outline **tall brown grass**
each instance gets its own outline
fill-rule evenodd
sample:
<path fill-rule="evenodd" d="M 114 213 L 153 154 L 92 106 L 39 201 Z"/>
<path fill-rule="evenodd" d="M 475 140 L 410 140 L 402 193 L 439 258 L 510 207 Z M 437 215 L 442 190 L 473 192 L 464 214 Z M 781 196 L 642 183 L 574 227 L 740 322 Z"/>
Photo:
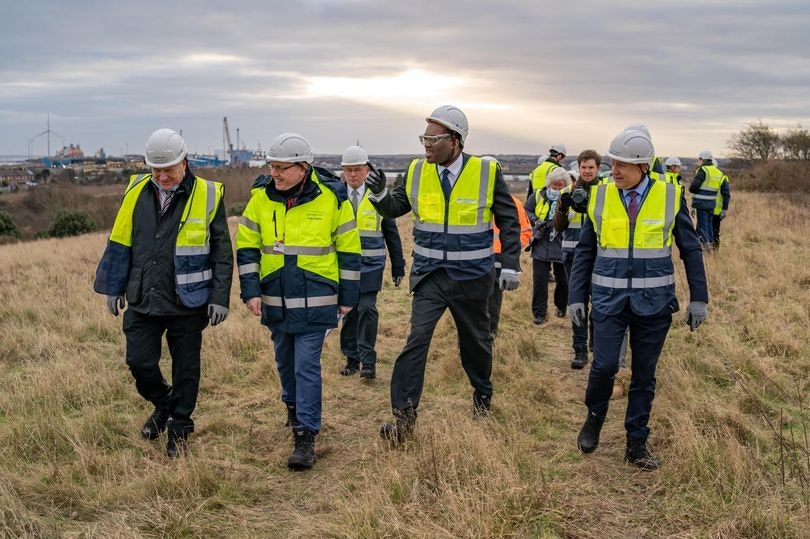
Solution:
<path fill-rule="evenodd" d="M 309 473 L 291 473 L 283 466 L 291 449 L 268 332 L 241 306 L 235 286 L 229 320 L 204 332 L 202 384 L 189 458 L 171 463 L 164 455 L 165 439 L 151 443 L 139 438 L 139 427 L 151 410 L 138 397 L 125 363 L 121 320 L 106 313 L 103 298 L 90 292 L 94 269 L 106 239 L 102 233 L 76 238 L 0 246 L 0 536 L 170 537 L 183 536 L 226 537 L 807 537 L 810 533 L 810 403 L 810 353 L 807 336 L 810 296 L 810 241 L 802 225 L 810 220 L 810 209 L 761 194 L 739 193 L 723 228 L 723 250 L 706 258 L 711 290 L 710 321 L 692 334 L 678 315 L 659 363 L 657 396 L 651 420 L 651 443 L 665 464 L 658 472 L 640 472 L 622 462 L 624 398 L 613 402 L 598 451 L 582 457 L 574 441 L 584 415 L 582 400 L 588 371 L 571 371 L 570 322 L 557 318 L 540 327 L 531 325 L 528 272 L 518 293 L 506 293 L 500 334 L 495 342 L 494 415 L 484 422 L 470 419 L 471 391 L 459 363 L 454 325 L 447 315 L 438 325 L 428 361 L 426 388 L 415 438 L 402 449 L 391 450 L 377 437 L 378 424 L 389 417 L 388 379 L 407 332 L 409 301 L 406 291 L 387 282 L 379 297 L 380 323 L 378 379 L 371 384 L 337 375 L 343 363 L 336 335 L 329 336 L 324 354 L 324 428 L 317 441 L 318 462 Z M 400 219 L 406 252 L 410 252 L 410 224 Z M 688 302 L 683 275 L 678 275 L 681 304 Z"/>

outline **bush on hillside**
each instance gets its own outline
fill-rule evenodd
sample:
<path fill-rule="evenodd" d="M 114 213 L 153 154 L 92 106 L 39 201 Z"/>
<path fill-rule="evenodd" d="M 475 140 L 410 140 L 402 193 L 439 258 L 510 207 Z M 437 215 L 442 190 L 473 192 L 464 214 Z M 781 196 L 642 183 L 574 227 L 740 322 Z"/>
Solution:
<path fill-rule="evenodd" d="M 748 169 L 735 169 L 723 170 L 729 177 L 732 189 L 732 198 L 734 189 L 749 191 L 786 193 L 805 192 L 810 192 L 810 171 L 805 163 L 793 161 L 773 160 L 766 163 L 759 163 Z"/>
<path fill-rule="evenodd" d="M 20 231 L 13 219 L 10 213 L 4 210 L 0 210 L 0 243 L 6 243 L 18 240 L 21 238 Z"/>
<path fill-rule="evenodd" d="M 60 210 L 54 218 L 47 232 L 48 236 L 60 238 L 70 236 L 74 236 L 95 231 L 96 227 L 95 223 L 85 212 L 76 210 Z"/>

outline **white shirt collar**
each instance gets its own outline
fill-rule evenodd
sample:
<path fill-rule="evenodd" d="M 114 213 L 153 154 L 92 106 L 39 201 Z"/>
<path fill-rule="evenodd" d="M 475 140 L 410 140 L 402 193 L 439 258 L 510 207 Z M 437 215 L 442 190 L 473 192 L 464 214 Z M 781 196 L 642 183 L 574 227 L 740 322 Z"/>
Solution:
<path fill-rule="evenodd" d="M 460 153 L 456 160 L 448 166 L 446 167 L 437 164 L 438 173 L 440 177 L 445 169 L 449 170 L 449 177 L 450 181 L 455 181 L 460 174 L 462 168 L 463 162 L 463 155 L 464 154 Z"/>
<path fill-rule="evenodd" d="M 364 195 L 366 188 L 365 183 L 363 183 L 356 189 L 358 193 L 358 199 L 362 199 Z M 355 189 L 349 185 L 347 183 L 347 188 L 349 197 L 351 198 L 352 194 Z"/>

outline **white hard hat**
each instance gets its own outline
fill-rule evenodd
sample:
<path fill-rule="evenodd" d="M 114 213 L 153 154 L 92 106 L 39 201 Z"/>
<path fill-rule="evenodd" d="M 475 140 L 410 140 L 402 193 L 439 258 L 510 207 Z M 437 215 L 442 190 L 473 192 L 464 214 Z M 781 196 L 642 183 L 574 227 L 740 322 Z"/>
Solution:
<path fill-rule="evenodd" d="M 155 131 L 150 135 L 146 143 L 145 160 L 147 166 L 158 169 L 171 167 L 181 162 L 187 156 L 187 148 L 182 137 L 175 131 L 167 128 L 163 128 Z"/>
<path fill-rule="evenodd" d="M 649 164 L 654 156 L 654 149 L 649 136 L 642 131 L 632 130 L 624 130 L 617 135 L 611 142 L 608 151 L 608 156 L 613 160 L 621 162 L 637 164 Z"/>
<path fill-rule="evenodd" d="M 567 155 L 566 145 L 562 144 L 554 144 L 549 150 L 550 153 L 555 152 L 563 155 Z"/>
<path fill-rule="evenodd" d="M 629 125 L 625 127 L 624 131 L 639 131 L 645 134 L 648 138 L 652 138 L 649 130 L 645 124 L 638 122 Z"/>
<path fill-rule="evenodd" d="M 707 150 L 706 150 L 699 152 L 699 159 L 707 161 L 709 161 L 713 159 L 713 155 L 711 151 Z"/>
<path fill-rule="evenodd" d="M 674 156 L 666 159 L 665 164 L 665 166 L 682 166 L 682 164 L 679 158 Z"/>
<path fill-rule="evenodd" d="M 483 156 L 481 156 L 480 159 L 485 160 L 493 161 L 494 162 L 500 166 L 500 164 L 498 160 L 493 156 L 487 155 Z"/>
<path fill-rule="evenodd" d="M 266 160 L 271 161 L 292 163 L 303 162 L 310 164 L 313 162 L 313 151 L 308 141 L 298 134 L 290 132 L 286 132 L 281 134 L 272 142 L 267 154 Z"/>
<path fill-rule="evenodd" d="M 546 178 L 546 186 L 550 186 L 554 181 L 560 180 L 564 180 L 567 185 L 571 184 L 571 176 L 567 170 L 561 167 L 558 167 L 549 172 Z"/>
<path fill-rule="evenodd" d="M 548 156 L 544 154 L 545 155 L 540 155 L 538 158 L 537 164 L 539 165 L 540 164 L 549 158 L 548 157 Z"/>
<path fill-rule="evenodd" d="M 363 147 L 355 145 L 356 146 L 351 146 L 345 149 L 342 155 L 341 166 L 366 165 L 369 161 L 368 153 L 366 151 Z"/>
<path fill-rule="evenodd" d="M 435 109 L 426 120 L 437 123 L 459 134 L 463 146 L 469 131 L 468 121 L 464 113 L 457 107 L 449 105 L 442 105 Z"/>

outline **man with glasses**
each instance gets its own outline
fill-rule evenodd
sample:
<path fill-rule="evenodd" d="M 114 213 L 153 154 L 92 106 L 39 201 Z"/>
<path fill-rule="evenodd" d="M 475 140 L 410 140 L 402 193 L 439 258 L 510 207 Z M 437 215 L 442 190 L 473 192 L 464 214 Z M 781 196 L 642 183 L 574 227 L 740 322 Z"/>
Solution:
<path fill-rule="evenodd" d="M 515 290 L 519 284 L 520 227 L 517 210 L 497 163 L 461 153 L 469 130 L 467 118 L 459 108 L 445 105 L 434 110 L 428 118 L 424 134 L 418 138 L 425 148 L 425 159 L 416 159 L 410 164 L 404 183 L 388 192 L 384 172 L 372 170 L 366 182 L 373 193 L 371 200 L 383 216 L 393 219 L 412 211 L 414 240 L 410 288 L 413 295 L 410 333 L 403 351 L 396 360 L 391 382 L 391 401 L 395 421 L 383 424 L 380 429 L 381 436 L 394 444 L 402 443 L 414 427 L 423 386 L 427 354 L 435 327 L 442 314 L 449 308 L 457 327 L 461 361 L 473 388 L 473 417 L 485 417 L 489 414 L 493 387 L 491 382 L 492 350 L 488 302 L 495 278 L 493 243 L 493 224 L 497 224 L 502 247 L 500 289 Z"/>
<path fill-rule="evenodd" d="M 274 140 L 268 152 L 272 181 L 258 182 L 242 215 L 237 234 L 237 258 L 242 298 L 251 313 L 261 317 L 261 323 L 270 329 L 281 386 L 281 399 L 286 404 L 288 425 L 293 429 L 294 449 L 287 462 L 289 468 L 300 470 L 311 468 L 315 461 L 315 438 L 321 428 L 322 384 L 320 361 L 326 330 L 337 327 L 338 316 L 348 314 L 357 303 L 361 266 L 360 241 L 352 207 L 348 200 L 345 186 L 327 170 L 313 166 L 313 151 L 307 140 L 295 133 L 283 133 Z"/>
<path fill-rule="evenodd" d="M 391 275 L 395 287 L 399 287 L 404 276 L 405 265 L 400 238 L 395 219 L 383 218 L 370 202 L 365 185 L 365 181 L 371 169 L 368 154 L 362 146 L 350 146 L 342 154 L 341 164 L 350 202 L 355 216 L 360 237 L 362 256 L 358 306 L 345 316 L 340 334 L 341 349 L 347 360 L 346 366 L 339 373 L 344 376 L 351 376 L 359 371 L 361 379 L 374 379 L 376 375 L 376 343 L 379 315 L 376 307 L 377 295 L 382 287 L 383 273 L 386 262 L 386 245 L 391 259 Z"/>
<path fill-rule="evenodd" d="M 178 133 L 169 129 L 159 129 L 150 136 L 146 145 L 145 160 L 152 172 L 131 177 L 102 258 L 97 269 L 94 290 L 107 296 L 107 309 L 115 316 L 130 303 L 123 316 L 123 329 L 126 336 L 126 361 L 134 378 L 139 394 L 154 405 L 154 411 L 141 430 L 141 435 L 150 440 L 156 439 L 168 428 L 167 455 L 173 459 L 184 452 L 188 435 L 195 429 L 191 416 L 198 396 L 202 331 L 209 324 L 215 326 L 227 318 L 233 267 L 232 247 L 223 203 L 223 185 L 197 177 L 189 170 L 186 145 Z M 161 340 L 165 332 L 172 361 L 172 384 L 165 380 L 160 370 Z"/>

